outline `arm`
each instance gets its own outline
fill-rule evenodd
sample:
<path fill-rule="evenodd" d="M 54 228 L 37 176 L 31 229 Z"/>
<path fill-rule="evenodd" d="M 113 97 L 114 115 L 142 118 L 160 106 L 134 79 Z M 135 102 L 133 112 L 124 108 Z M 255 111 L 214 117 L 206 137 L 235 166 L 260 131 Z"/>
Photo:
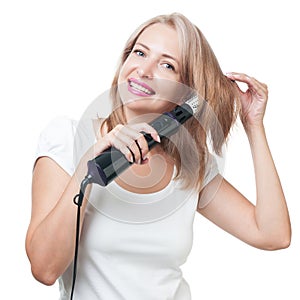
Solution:
<path fill-rule="evenodd" d="M 87 161 L 93 158 L 109 147 L 113 146 L 121 150 L 128 160 L 132 160 L 132 152 L 136 160 L 141 162 L 140 152 L 135 141 L 136 139 L 143 151 L 142 152 L 143 156 L 148 152 L 146 140 L 140 132 L 143 131 L 151 134 L 158 142 L 158 136 L 156 131 L 146 123 L 141 123 L 128 126 L 118 125 L 111 131 L 98 140 L 96 144 L 88 150 L 81 160 L 73 176 L 68 175 L 55 161 L 48 157 L 42 157 L 37 160 L 33 173 L 32 184 L 32 210 L 31 219 L 26 238 L 26 249 L 31 265 L 32 272 L 35 278 L 46 285 L 54 284 L 57 278 L 64 272 L 71 262 L 74 256 L 75 235 L 77 207 L 72 201 L 74 197 L 79 191 L 81 182 L 87 173 Z M 83 218 L 88 196 L 89 189 L 87 189 L 87 193 L 82 206 Z"/>
<path fill-rule="evenodd" d="M 242 240 L 258 248 L 270 250 L 284 248 L 289 246 L 291 237 L 291 230 L 288 210 L 278 174 L 268 145 L 263 123 L 263 118 L 265 111 L 267 99 L 267 86 L 243 74 L 233 73 L 227 76 L 234 80 L 244 82 L 248 85 L 249 89 L 245 92 L 240 91 L 242 109 L 241 114 L 241 118 L 249 140 L 250 147 L 252 152 L 256 185 L 256 204 L 255 206 L 224 179 L 220 181 L 220 176 L 218 188 L 213 200 L 203 209 L 198 209 L 199 212 L 225 230 Z M 203 195 L 207 197 L 216 187 L 217 178 L 214 181 L 207 186 Z"/>
<path fill-rule="evenodd" d="M 54 161 L 48 157 L 42 157 L 37 160 L 33 173 L 32 184 L 32 208 L 31 219 L 26 238 L 26 249 L 31 265 L 32 272 L 35 278 L 44 284 L 49 285 L 53 284 L 56 280 L 66 269 L 72 260 L 74 254 L 75 234 L 75 226 L 77 209 L 72 200 L 74 196 L 78 193 L 80 184 L 79 180 L 85 176 L 84 171 L 77 170 L 72 178 Z M 82 210 L 84 211 L 86 204 L 84 200 Z"/>

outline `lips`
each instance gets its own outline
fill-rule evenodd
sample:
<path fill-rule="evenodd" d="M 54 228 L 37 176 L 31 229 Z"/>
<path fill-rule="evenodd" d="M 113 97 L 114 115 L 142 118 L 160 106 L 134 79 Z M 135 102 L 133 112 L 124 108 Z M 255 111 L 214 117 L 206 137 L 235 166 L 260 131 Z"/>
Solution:
<path fill-rule="evenodd" d="M 134 78 L 130 78 L 128 81 L 128 90 L 132 93 L 136 95 L 145 97 L 154 95 L 155 93 L 155 91 L 149 86 L 143 82 L 141 82 Z"/>

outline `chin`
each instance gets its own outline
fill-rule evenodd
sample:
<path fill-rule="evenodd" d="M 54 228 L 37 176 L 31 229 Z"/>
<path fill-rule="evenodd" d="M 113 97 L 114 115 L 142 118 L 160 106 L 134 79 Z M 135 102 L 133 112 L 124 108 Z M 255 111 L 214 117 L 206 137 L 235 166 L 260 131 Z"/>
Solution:
<path fill-rule="evenodd" d="M 127 109 L 138 114 L 148 113 L 159 114 L 169 111 L 174 108 L 176 104 L 171 102 L 162 100 L 147 98 L 140 98 L 137 100 L 128 101 L 125 105 Z"/>

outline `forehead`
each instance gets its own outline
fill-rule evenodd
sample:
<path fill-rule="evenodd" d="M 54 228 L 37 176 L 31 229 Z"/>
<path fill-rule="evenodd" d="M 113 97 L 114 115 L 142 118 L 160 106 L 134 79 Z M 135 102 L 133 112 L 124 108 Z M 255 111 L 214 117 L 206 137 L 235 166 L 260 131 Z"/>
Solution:
<path fill-rule="evenodd" d="M 150 48 L 162 51 L 162 52 L 166 52 L 179 58 L 180 54 L 180 51 L 178 34 L 175 28 L 169 25 L 160 23 L 155 23 L 146 28 L 140 35 L 136 42 L 136 43 L 140 43 L 144 44 Z"/>

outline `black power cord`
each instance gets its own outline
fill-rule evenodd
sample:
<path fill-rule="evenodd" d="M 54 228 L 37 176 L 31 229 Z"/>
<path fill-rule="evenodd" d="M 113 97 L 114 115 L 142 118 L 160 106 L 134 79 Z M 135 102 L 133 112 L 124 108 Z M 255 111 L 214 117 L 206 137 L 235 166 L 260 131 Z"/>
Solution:
<path fill-rule="evenodd" d="M 80 232 L 80 228 L 81 208 L 86 188 L 91 182 L 91 178 L 90 176 L 86 176 L 81 183 L 80 190 L 79 194 L 76 195 L 73 200 L 74 204 L 77 205 L 77 215 L 76 222 L 75 243 L 75 250 L 73 264 L 73 270 L 72 287 L 71 289 L 70 300 L 74 299 L 73 298 L 73 297 L 75 286 L 77 271 L 77 263 L 79 248 Z"/>
<path fill-rule="evenodd" d="M 80 233 L 80 215 L 82 203 L 87 185 L 91 183 L 96 183 L 102 186 L 105 186 L 132 164 L 127 159 L 119 150 L 113 147 L 110 147 L 92 160 L 88 161 L 88 174 L 81 183 L 80 192 L 74 197 L 73 201 L 78 207 L 77 213 L 76 230 L 75 251 L 74 255 L 72 288 L 71 291 L 70 300 L 72 300 L 74 292 L 77 272 L 77 263 Z M 164 113 L 149 124 L 156 130 L 161 138 L 168 137 L 173 134 L 176 133 L 179 128 L 180 124 L 182 124 L 196 113 L 199 109 L 200 105 L 198 97 L 193 93 L 187 101 L 180 106 L 176 106 L 172 111 Z M 147 142 L 149 150 L 158 143 L 148 134 L 142 132 Z M 201 111 L 205 111 L 206 107 L 206 102 L 201 103 Z M 141 152 L 140 147 L 138 147 L 140 151 Z"/>

